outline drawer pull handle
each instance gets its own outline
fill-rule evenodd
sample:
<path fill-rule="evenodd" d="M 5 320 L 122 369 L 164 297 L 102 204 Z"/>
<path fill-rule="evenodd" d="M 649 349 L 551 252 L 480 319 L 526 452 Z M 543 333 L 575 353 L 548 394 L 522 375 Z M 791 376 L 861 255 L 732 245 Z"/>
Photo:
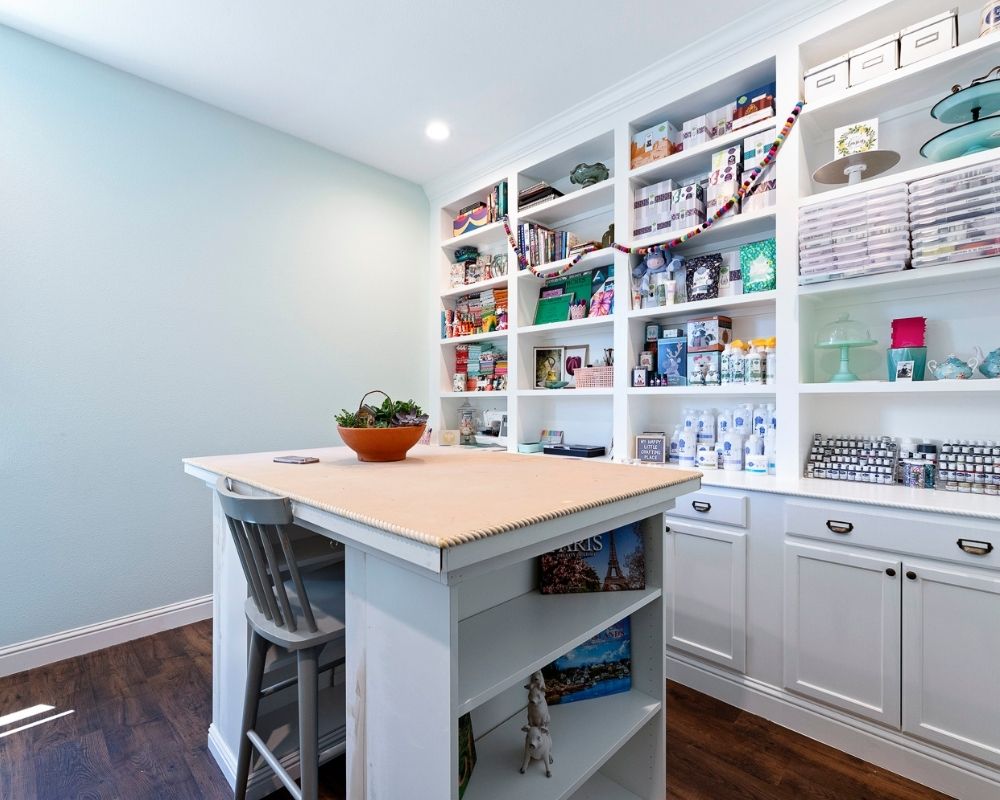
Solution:
<path fill-rule="evenodd" d="M 842 535 L 847 535 L 853 531 L 854 527 L 852 523 L 833 520 L 827 520 L 826 525 L 831 532 Z"/>
<path fill-rule="evenodd" d="M 665 526 L 665 533 L 669 533 L 671 532 L 671 528 L 669 526 Z"/>
<path fill-rule="evenodd" d="M 957 545 L 965 552 L 974 555 L 981 556 L 989 554 L 993 550 L 993 546 L 990 542 L 965 539 L 957 539 Z"/>
<path fill-rule="evenodd" d="M 694 500 L 696 501 L 692 501 L 692 507 L 697 511 L 701 513 L 708 513 L 711 509 L 711 505 L 709 502 Z"/>
<path fill-rule="evenodd" d="M 913 571 L 907 571 L 906 574 L 907 579 L 912 580 L 916 580 L 917 578 L 917 574 Z"/>
<path fill-rule="evenodd" d="M 889 567 L 891 568 L 886 568 L 885 573 L 887 575 L 890 577 L 895 577 L 896 573 L 896 569 Z"/>

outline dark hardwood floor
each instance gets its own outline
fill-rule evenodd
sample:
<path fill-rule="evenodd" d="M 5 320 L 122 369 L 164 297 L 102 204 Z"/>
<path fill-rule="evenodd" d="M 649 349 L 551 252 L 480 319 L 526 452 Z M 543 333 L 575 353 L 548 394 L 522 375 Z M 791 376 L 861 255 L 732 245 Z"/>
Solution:
<path fill-rule="evenodd" d="M 72 710 L 72 714 L 8 735 L 4 733 L 31 720 L 0 728 L 0 800 L 209 800 L 233 797 L 207 750 L 205 740 L 211 713 L 211 622 L 203 622 L 0 680 L 0 716 L 38 704 L 55 706 L 45 717 Z M 683 800 L 939 800 L 945 796 L 678 685 L 670 683 L 668 709 L 668 797 Z M 323 800 L 344 800 L 344 761 L 340 758 L 322 768 Z M 271 797 L 289 797 L 284 791 Z"/>

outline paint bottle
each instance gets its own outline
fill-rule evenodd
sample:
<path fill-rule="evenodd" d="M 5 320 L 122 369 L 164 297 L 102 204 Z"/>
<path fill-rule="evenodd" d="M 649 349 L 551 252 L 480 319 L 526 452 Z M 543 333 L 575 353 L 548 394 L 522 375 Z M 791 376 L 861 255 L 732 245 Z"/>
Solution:
<path fill-rule="evenodd" d="M 716 417 L 716 441 L 724 441 L 726 435 L 732 427 L 732 412 L 724 409 L 719 411 Z"/>
<path fill-rule="evenodd" d="M 730 341 L 726 345 L 720 357 L 720 381 L 721 385 L 727 385 L 732 382 L 731 367 L 731 359 L 733 351 L 732 344 Z"/>
<path fill-rule="evenodd" d="M 697 416 L 696 412 L 690 408 L 686 408 L 683 412 L 683 425 L 686 432 L 690 431 L 692 434 L 696 432 Z"/>
<path fill-rule="evenodd" d="M 710 442 L 714 442 L 716 437 L 716 419 L 713 410 L 703 410 L 698 418 L 697 425 L 697 442 L 700 444 Z"/>
<path fill-rule="evenodd" d="M 745 377 L 745 383 L 749 385 L 763 385 L 763 368 L 762 355 L 755 342 L 751 343 L 750 347 L 745 357 L 745 363 L 744 367 Z"/>
<path fill-rule="evenodd" d="M 745 405 L 739 405 L 734 409 L 733 416 L 733 430 L 742 436 L 749 435 L 752 425 L 752 421 L 750 417 L 750 413 Z"/>
<path fill-rule="evenodd" d="M 766 436 L 768 428 L 768 413 L 765 405 L 758 405 L 753 410 L 752 422 L 754 434 L 762 439 Z"/>
<path fill-rule="evenodd" d="M 765 444 L 764 449 L 767 462 L 767 474 L 772 475 L 776 475 L 776 431 L 770 428 L 765 438 Z"/>
<path fill-rule="evenodd" d="M 745 366 L 744 345 L 741 340 L 734 340 L 731 344 L 732 350 L 729 367 L 730 375 L 730 383 L 735 384 L 743 384 L 745 381 Z"/>
<path fill-rule="evenodd" d="M 767 340 L 765 363 L 765 380 L 767 384 L 774 384 L 776 381 L 776 337 L 772 337 Z"/>
<path fill-rule="evenodd" d="M 679 441 L 681 437 L 682 424 L 676 424 L 670 440 L 669 462 L 675 464 L 679 462 Z"/>
<path fill-rule="evenodd" d="M 768 412 L 768 426 L 770 430 L 776 430 L 777 417 L 776 416 L 776 406 L 773 402 L 766 405 Z"/>
<path fill-rule="evenodd" d="M 724 442 L 724 469 L 727 471 L 742 471 L 744 464 L 743 437 L 733 429 L 726 436 Z"/>

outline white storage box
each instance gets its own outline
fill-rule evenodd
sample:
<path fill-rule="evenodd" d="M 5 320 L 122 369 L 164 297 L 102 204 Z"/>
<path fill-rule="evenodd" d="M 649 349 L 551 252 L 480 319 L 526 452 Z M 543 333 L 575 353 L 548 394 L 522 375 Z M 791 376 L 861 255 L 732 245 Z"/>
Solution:
<path fill-rule="evenodd" d="M 948 50 L 957 46 L 958 39 L 957 28 L 957 9 L 947 12 L 906 28 L 900 32 L 900 51 L 899 62 L 901 67 Z"/>
<path fill-rule="evenodd" d="M 899 65 L 899 44 L 898 33 L 896 33 L 849 52 L 849 83 L 853 86 L 889 73 L 897 69 Z"/>
<path fill-rule="evenodd" d="M 849 81 L 848 58 L 846 54 L 814 67 L 806 71 L 804 75 L 804 98 L 807 103 L 818 101 L 848 88 Z"/>

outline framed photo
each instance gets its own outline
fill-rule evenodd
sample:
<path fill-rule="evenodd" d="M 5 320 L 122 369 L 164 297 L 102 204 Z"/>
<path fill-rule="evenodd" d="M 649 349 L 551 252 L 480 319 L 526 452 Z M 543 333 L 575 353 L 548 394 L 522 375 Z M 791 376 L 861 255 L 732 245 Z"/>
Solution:
<path fill-rule="evenodd" d="M 565 347 L 536 347 L 533 349 L 534 355 L 534 388 L 545 388 L 546 381 L 565 381 L 564 370 Z"/>
<path fill-rule="evenodd" d="M 638 366 L 649 371 L 655 371 L 655 367 L 654 363 L 655 359 L 655 355 L 652 351 L 644 350 L 639 353 Z"/>
<path fill-rule="evenodd" d="M 897 382 L 913 380 L 915 362 L 912 360 L 903 361 L 897 362 L 896 366 L 895 379 Z"/>
<path fill-rule="evenodd" d="M 567 346 L 564 348 L 563 371 L 563 379 L 568 381 L 567 388 L 576 387 L 575 376 L 575 372 L 577 368 L 587 366 L 589 357 L 589 345 L 582 345 L 580 346 Z"/>
<path fill-rule="evenodd" d="M 652 342 L 656 342 L 660 337 L 660 327 L 659 323 L 647 323 L 645 327 L 646 332 L 645 337 L 647 343 Z"/>

